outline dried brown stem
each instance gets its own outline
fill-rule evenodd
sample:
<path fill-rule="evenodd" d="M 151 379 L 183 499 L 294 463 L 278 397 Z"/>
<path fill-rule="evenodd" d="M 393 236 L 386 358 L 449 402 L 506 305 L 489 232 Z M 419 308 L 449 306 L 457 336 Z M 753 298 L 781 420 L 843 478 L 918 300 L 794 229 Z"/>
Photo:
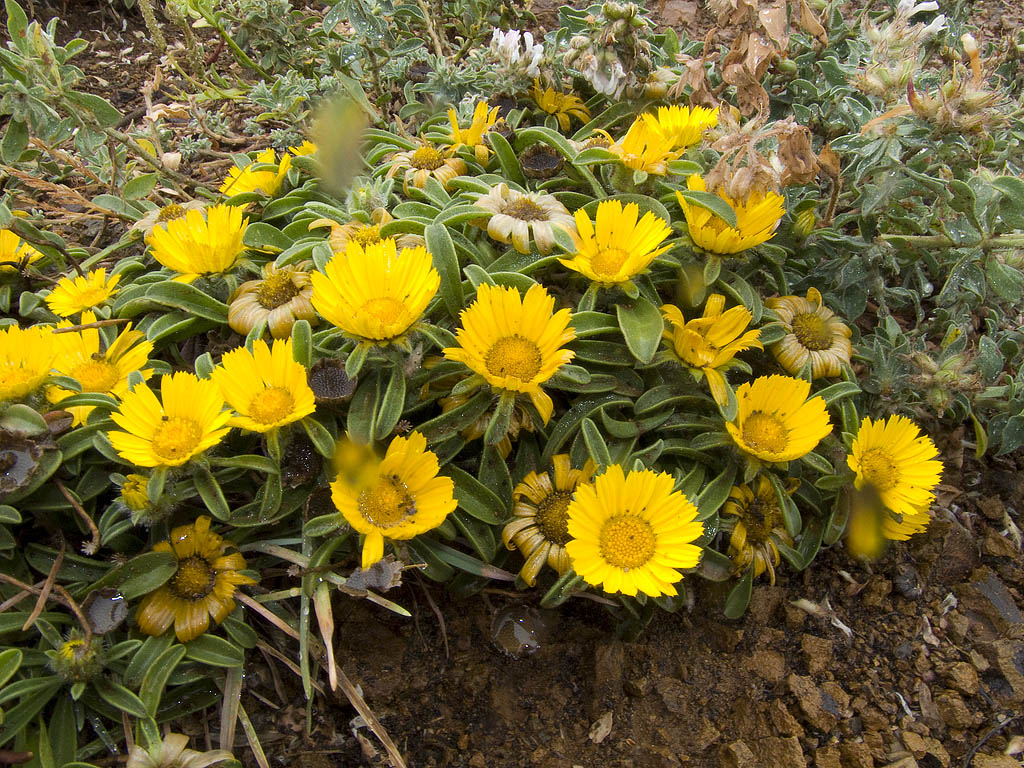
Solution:
<path fill-rule="evenodd" d="M 55 478 L 54 481 L 61 493 L 90 530 L 91 536 L 90 542 L 82 546 L 83 552 L 88 555 L 96 554 L 100 546 L 100 533 L 95 523 L 83 507 L 66 488 L 63 483 L 59 478 Z"/>

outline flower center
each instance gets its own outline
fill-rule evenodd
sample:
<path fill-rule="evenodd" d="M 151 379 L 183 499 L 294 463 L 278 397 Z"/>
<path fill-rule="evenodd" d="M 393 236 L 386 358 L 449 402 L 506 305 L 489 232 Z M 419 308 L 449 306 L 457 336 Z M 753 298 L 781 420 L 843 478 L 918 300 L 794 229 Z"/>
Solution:
<path fill-rule="evenodd" d="M 427 145 L 416 150 L 410 158 L 410 164 L 415 168 L 423 170 L 434 170 L 442 166 L 444 163 L 441 153 L 436 149 Z"/>
<path fill-rule="evenodd" d="M 781 512 L 773 492 L 771 498 L 758 494 L 742 512 L 741 518 L 746 528 L 748 543 L 752 545 L 760 544 L 769 540 L 771 531 L 781 523 Z"/>
<path fill-rule="evenodd" d="M 602 558 L 612 566 L 626 570 L 644 565 L 649 561 L 655 552 L 656 538 L 650 523 L 643 519 L 634 515 L 616 515 L 607 520 L 602 526 L 599 537 L 599 545 Z"/>
<path fill-rule="evenodd" d="M 769 453 L 780 453 L 785 450 L 789 442 L 789 434 L 785 425 L 776 415 L 759 411 L 754 411 L 745 419 L 742 429 L 742 436 L 745 443 L 756 450 Z"/>
<path fill-rule="evenodd" d="M 361 493 L 358 500 L 359 513 L 370 523 L 380 528 L 387 529 L 397 525 L 416 513 L 415 501 L 409 493 L 406 485 L 395 475 L 380 478 L 376 484 Z"/>
<path fill-rule="evenodd" d="M 535 343 L 515 333 L 515 335 L 499 338 L 486 353 L 484 361 L 488 372 L 495 376 L 504 376 L 513 377 L 525 382 L 532 380 L 540 370 L 542 362 L 542 357 L 539 349 Z"/>
<path fill-rule="evenodd" d="M 350 240 L 355 242 L 362 246 L 378 243 L 381 239 L 379 226 L 375 225 L 361 227 L 355 234 L 350 237 Z"/>
<path fill-rule="evenodd" d="M 182 218 L 187 214 L 184 207 L 176 203 L 172 203 L 160 209 L 157 218 L 157 222 L 166 222 Z"/>
<path fill-rule="evenodd" d="M 535 517 L 537 526 L 544 538 L 553 543 L 560 545 L 566 544 L 569 540 L 567 520 L 567 510 L 573 494 L 568 491 L 554 491 L 543 499 L 538 505 Z"/>
<path fill-rule="evenodd" d="M 618 275 L 629 255 L 627 251 L 619 248 L 604 248 L 599 250 L 597 254 L 591 259 L 591 267 L 595 274 L 602 277 L 613 277 Z"/>
<path fill-rule="evenodd" d="M 62 644 L 58 652 L 61 658 L 67 661 L 79 661 L 88 655 L 89 649 L 89 645 L 82 639 L 71 639 Z"/>
<path fill-rule="evenodd" d="M 794 316 L 792 323 L 793 332 L 800 344 L 808 350 L 817 351 L 829 349 L 832 345 L 833 337 L 826 320 L 813 313 L 802 313 Z"/>
<path fill-rule="evenodd" d="M 249 416 L 255 421 L 261 424 L 274 424 L 291 414 L 294 408 L 294 398 L 288 390 L 280 387 L 268 387 L 254 397 L 249 406 Z"/>
<path fill-rule="evenodd" d="M 256 293 L 258 302 L 264 308 L 270 311 L 287 303 L 301 292 L 292 280 L 290 272 L 286 271 L 276 271 L 263 280 Z"/>
<path fill-rule="evenodd" d="M 867 450 L 860 461 L 862 472 L 866 480 L 882 493 L 896 486 L 900 480 L 900 471 L 889 455 L 879 448 Z"/>
<path fill-rule="evenodd" d="M 193 601 L 201 600 L 209 595 L 213 590 L 215 579 L 215 573 L 209 562 L 204 558 L 198 555 L 194 555 L 180 561 L 176 573 L 169 583 L 170 590 L 177 597 L 184 600 Z"/>
<path fill-rule="evenodd" d="M 402 302 L 392 297 L 381 297 L 368 300 L 360 307 L 359 312 L 364 313 L 380 321 L 383 325 L 388 326 L 398 323 L 407 319 L 408 311 Z"/>
<path fill-rule="evenodd" d="M 199 424 L 193 419 L 180 417 L 168 418 L 164 416 L 165 420 L 160 423 L 154 433 L 152 440 L 152 447 L 155 454 L 161 458 L 173 461 L 179 460 L 191 454 L 201 441 L 202 431 Z"/>
<path fill-rule="evenodd" d="M 118 367 L 103 359 L 98 360 L 94 359 L 76 366 L 70 373 L 81 385 L 82 391 L 89 392 L 110 392 L 120 379 Z"/>
<path fill-rule="evenodd" d="M 516 219 L 524 221 L 548 221 L 548 214 L 541 206 L 525 197 L 521 197 L 507 203 L 502 209 L 502 213 Z"/>

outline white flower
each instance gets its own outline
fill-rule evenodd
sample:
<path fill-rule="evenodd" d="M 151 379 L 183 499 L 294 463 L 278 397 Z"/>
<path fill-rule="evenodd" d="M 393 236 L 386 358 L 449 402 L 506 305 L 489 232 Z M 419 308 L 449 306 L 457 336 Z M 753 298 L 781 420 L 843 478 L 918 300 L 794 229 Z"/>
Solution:
<path fill-rule="evenodd" d="M 620 94 L 625 84 L 625 72 L 621 63 L 613 54 L 596 57 L 591 56 L 587 58 L 582 74 L 599 93 L 617 98 Z"/>
<path fill-rule="evenodd" d="M 947 28 L 946 19 L 945 14 L 940 14 L 935 17 L 931 23 L 921 29 L 919 33 L 922 40 L 929 38 L 941 31 Z"/>
<path fill-rule="evenodd" d="M 936 10 L 940 7 L 935 0 L 929 0 L 915 4 L 915 0 L 900 0 L 897 7 L 897 13 L 902 16 L 908 19 L 919 13 Z"/>
<path fill-rule="evenodd" d="M 518 30 L 511 30 L 504 32 L 499 29 L 495 29 L 492 34 L 490 48 L 504 65 L 510 69 L 523 62 L 518 68 L 524 68 L 526 76 L 535 77 L 540 75 L 539 64 L 543 55 L 543 45 L 539 43 L 535 44 L 532 33 Z M 519 49 L 522 40 L 524 50 Z"/>

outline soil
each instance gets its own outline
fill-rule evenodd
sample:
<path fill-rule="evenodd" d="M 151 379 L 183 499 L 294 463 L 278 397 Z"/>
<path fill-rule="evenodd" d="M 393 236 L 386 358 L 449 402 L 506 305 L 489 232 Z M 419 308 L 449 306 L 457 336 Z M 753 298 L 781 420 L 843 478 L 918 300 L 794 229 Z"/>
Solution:
<path fill-rule="evenodd" d="M 412 578 L 386 596 L 413 612 L 404 620 L 377 605 L 340 594 L 334 595 L 338 659 L 413 768 L 566 768 L 604 766 L 611 768 L 801 768 L 914 768 L 1017 768 L 1024 726 L 1024 558 L 1013 532 L 1024 525 L 1024 456 L 975 462 L 953 434 L 944 453 L 947 469 L 935 521 L 925 535 L 892 546 L 884 558 L 868 567 L 834 547 L 800 575 L 780 567 L 776 586 L 756 585 L 746 617 L 734 622 L 721 617 L 722 589 L 694 578 L 695 608 L 676 615 L 659 614 L 637 641 L 619 641 L 607 610 L 593 601 L 575 598 L 556 611 L 536 611 L 540 590 L 520 594 L 499 589 L 459 602 L 437 585 Z M 264 665 L 252 651 L 242 699 L 273 767 L 388 765 L 383 749 L 340 694 L 316 697 L 307 735 L 305 700 L 293 674 L 268 656 Z M 91 86 L 128 114 L 142 106 L 140 91 L 157 63 L 140 15 L 104 0 L 88 0 L 61 11 L 60 37 L 84 36 L 93 45 L 79 61 Z M 979 0 L 973 16 L 990 42 L 1005 41 L 1022 23 L 1018 0 Z M 667 0 L 662 19 L 698 37 L 711 23 L 702 4 L 688 0 Z M 522 619 L 536 651 L 515 658 L 493 638 L 495 620 Z M 539 0 L 533 6 L 541 27 L 552 28 L 555 3 Z M 198 741 L 217 746 L 205 722 L 181 724 Z M 254 765 L 240 728 L 235 752 Z M 293 646 L 283 637 L 275 646 L 290 655 Z M 37 18 L 46 18 L 46 8 L 37 3 Z"/>

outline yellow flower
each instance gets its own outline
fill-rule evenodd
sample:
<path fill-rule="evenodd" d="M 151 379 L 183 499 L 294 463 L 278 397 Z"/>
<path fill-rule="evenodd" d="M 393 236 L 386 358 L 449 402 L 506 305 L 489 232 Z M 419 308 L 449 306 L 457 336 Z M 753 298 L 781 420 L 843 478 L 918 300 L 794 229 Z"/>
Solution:
<path fill-rule="evenodd" d="M 289 146 L 288 150 L 292 155 L 297 157 L 302 156 L 306 156 L 314 154 L 318 151 L 318 146 L 314 143 L 308 140 L 304 140 L 299 146 Z"/>
<path fill-rule="evenodd" d="M 789 333 L 780 340 L 769 346 L 773 354 L 785 370 L 797 376 L 810 361 L 812 378 L 841 376 L 843 364 L 849 364 L 852 351 L 850 339 L 852 331 L 831 310 L 824 306 L 820 292 L 813 287 L 808 290 L 806 297 L 790 296 L 767 299 L 765 305 L 776 313 Z"/>
<path fill-rule="evenodd" d="M 9 326 L 0 330 L 0 404 L 25 397 L 41 386 L 49 376 L 56 353 L 56 343 L 52 329 L 44 326 L 34 326 L 23 329 L 16 326 Z"/>
<path fill-rule="evenodd" d="M 389 238 L 365 248 L 350 240 L 345 255 L 337 255 L 325 265 L 325 274 L 312 273 L 313 305 L 322 316 L 349 336 L 362 342 L 386 345 L 401 340 L 419 319 L 440 286 L 440 276 L 433 267 L 431 257 L 424 247 L 404 248 L 398 253 L 394 239 Z"/>
<path fill-rule="evenodd" d="M 568 508 L 568 533 L 571 539 L 565 546 L 576 572 L 589 584 L 602 587 L 606 592 L 635 595 L 640 592 L 653 597 L 677 594 L 673 585 L 683 577 L 677 569 L 694 568 L 699 561 L 701 548 L 692 543 L 703 534 L 703 524 L 696 521 L 697 509 L 681 492 L 673 490 L 674 481 L 670 474 L 651 470 L 632 471 L 625 475 L 621 466 L 613 464 L 591 484 L 579 486 Z"/>
<path fill-rule="evenodd" d="M 137 512 L 148 508 L 149 504 L 147 486 L 148 488 L 148 477 L 138 474 L 130 474 L 125 477 L 125 481 L 121 488 L 120 493 L 122 502 L 130 509 Z"/>
<path fill-rule="evenodd" d="M 200 210 L 189 210 L 184 217 L 168 221 L 166 227 L 157 227 L 152 230 L 148 241 L 155 259 L 164 266 L 180 274 L 176 281 L 191 282 L 201 275 L 222 273 L 233 267 L 244 249 L 243 238 L 249 220 L 242 217 L 242 208 L 235 206 L 217 205 L 207 209 L 204 215 Z"/>
<path fill-rule="evenodd" d="M 572 258 L 559 260 L 561 264 L 582 274 L 601 287 L 608 287 L 625 283 L 646 270 L 655 258 L 670 249 L 672 245 L 657 247 L 672 233 L 668 223 L 651 212 L 647 212 L 638 222 L 639 208 L 636 203 L 628 203 L 624 207 L 620 201 L 610 200 L 598 203 L 594 223 L 583 209 L 575 211 L 576 231 L 574 238 L 576 251 Z"/>
<path fill-rule="evenodd" d="M 498 118 L 500 107 L 489 108 L 487 101 L 481 101 L 476 104 L 471 124 L 465 129 L 460 128 L 455 110 L 449 108 L 448 113 L 452 134 L 452 141 L 451 152 L 463 146 L 472 148 L 478 163 L 485 165 L 489 157 L 490 150 L 484 142 L 484 135 L 494 124 Z"/>
<path fill-rule="evenodd" d="M 57 353 L 53 366 L 57 372 L 78 381 L 82 392 L 102 393 L 120 399 L 129 391 L 129 375 L 138 372 L 145 381 L 152 376 L 152 369 L 146 367 L 153 346 L 140 331 L 132 330 L 130 323 L 105 350 L 101 352 L 100 335 L 98 328 L 85 328 L 79 331 L 54 334 Z M 47 391 L 47 399 L 53 404 L 75 395 L 73 391 L 54 386 Z M 68 409 L 73 414 L 75 426 L 85 423 L 94 406 L 76 406 Z M 83 312 L 82 324 L 95 323 L 95 316 L 90 312 Z"/>
<path fill-rule="evenodd" d="M 658 107 L 657 120 L 659 127 L 668 140 L 672 150 L 682 150 L 700 142 L 704 132 L 709 128 L 718 125 L 718 108 L 695 107 L 691 108 L 675 105 L 668 107 Z"/>
<path fill-rule="evenodd" d="M 191 200 L 184 203 L 171 203 L 160 208 L 154 208 L 132 225 L 131 229 L 135 231 L 141 231 L 147 243 L 152 231 L 158 227 L 166 227 L 167 222 L 177 219 L 184 218 L 189 210 L 197 210 L 201 211 L 207 207 L 207 202 L 196 200 Z"/>
<path fill-rule="evenodd" d="M 811 452 L 822 438 L 831 433 L 831 425 L 824 400 L 817 396 L 807 400 L 811 385 L 807 381 L 779 375 L 757 377 L 753 382 L 743 383 L 737 390 L 738 412 L 735 420 L 725 425 L 730 435 L 741 450 L 766 462 L 785 462 L 797 459 Z"/>
<path fill-rule="evenodd" d="M 782 513 L 774 486 L 764 475 L 759 475 L 753 489 L 745 484 L 734 486 L 722 508 L 722 514 L 727 520 L 735 518 L 729 541 L 729 555 L 732 559 L 737 573 L 742 573 L 753 564 L 755 579 L 767 570 L 771 584 L 775 585 L 775 568 L 780 562 L 778 543 L 793 546 L 793 540 L 785 530 Z M 785 490 L 791 495 L 799 485 L 799 481 L 790 479 Z"/>
<path fill-rule="evenodd" d="M 244 168 L 233 167 L 228 171 L 228 176 L 222 184 L 219 191 L 224 194 L 231 196 L 252 192 L 257 192 L 270 197 L 274 196 L 280 189 L 291 164 L 292 156 L 285 152 L 276 170 L 256 170 L 257 165 L 267 165 L 276 164 L 276 153 L 271 147 L 258 154 L 256 159 Z"/>
<path fill-rule="evenodd" d="M 235 609 L 234 596 L 237 586 L 257 583 L 253 579 L 240 573 L 246 566 L 244 558 L 239 552 L 226 553 L 233 543 L 210 531 L 211 518 L 202 515 L 191 525 L 183 525 L 172 530 L 170 540 L 158 542 L 152 551 L 172 553 L 177 561 L 177 570 L 168 582 L 143 598 L 135 618 L 142 632 L 155 636 L 162 635 L 173 623 L 177 639 L 184 644 L 207 632 L 211 618 L 217 626 Z"/>
<path fill-rule="evenodd" d="M 479 285 L 476 302 L 459 314 L 462 326 L 457 332 L 458 347 L 444 348 L 444 357 L 463 363 L 496 389 L 527 394 L 546 425 L 553 411 L 553 401 L 539 386 L 554 375 L 562 366 L 572 360 L 574 352 L 561 348 L 575 338 L 575 330 L 569 326 L 571 315 L 569 308 L 554 312 L 554 298 L 539 284 L 531 286 L 523 298 L 516 288 L 492 286 L 485 283 Z"/>
<path fill-rule="evenodd" d="M 691 204 L 677 192 L 677 199 L 686 219 L 691 239 L 697 247 L 709 252 L 722 255 L 735 254 L 771 239 L 784 213 L 783 198 L 774 192 L 754 193 L 744 202 L 736 202 L 719 190 L 718 195 L 735 211 L 737 218 L 737 227 L 731 227 L 723 220 L 703 207 Z M 692 191 L 706 191 L 706 184 L 700 175 L 691 175 L 686 186 Z"/>
<path fill-rule="evenodd" d="M 371 223 L 366 223 L 355 218 L 344 225 L 323 217 L 315 220 L 308 225 L 310 230 L 322 227 L 330 227 L 331 231 L 328 241 L 332 251 L 337 254 L 345 254 L 349 240 L 354 241 L 364 248 L 382 241 L 381 229 L 395 219 L 386 209 L 378 207 L 371 214 Z M 394 237 L 398 248 L 412 248 L 424 245 L 424 237 L 402 232 Z"/>
<path fill-rule="evenodd" d="M 82 311 L 96 307 L 104 303 L 117 292 L 116 286 L 120 279 L 120 275 L 112 275 L 107 279 L 105 267 L 89 272 L 86 276 L 66 277 L 61 279 L 47 297 L 46 301 L 52 312 L 61 317 L 68 317 Z"/>
<path fill-rule="evenodd" d="M 902 520 L 891 520 L 884 529 L 887 538 L 906 539 L 910 534 L 924 529 L 928 518 L 927 512 L 934 498 L 934 489 L 940 481 L 942 467 L 936 447 L 929 437 L 920 435 L 920 430 L 912 421 L 903 416 L 895 415 L 883 420 L 863 419 L 847 460 L 848 466 L 856 473 L 855 488 L 862 489 L 868 486 L 880 495 L 881 504 Z"/>
<path fill-rule="evenodd" d="M 341 514 L 354 530 L 365 535 L 361 564 L 364 570 L 383 558 L 384 539 L 407 540 L 439 526 L 456 507 L 453 482 L 449 477 L 438 476 L 439 466 L 437 456 L 426 448 L 426 439 L 421 433 L 413 432 L 407 437 L 394 437 L 383 460 L 352 472 L 350 467 L 341 467 L 337 478 L 331 484 L 332 500 Z"/>
<path fill-rule="evenodd" d="M 719 294 L 712 294 L 708 299 L 702 317 L 686 322 L 679 307 L 665 304 L 661 308 L 663 316 L 671 325 L 672 329 L 663 331 L 663 337 L 671 353 L 681 362 L 692 370 L 701 371 L 706 377 L 713 397 L 721 406 L 727 402 L 726 384 L 722 371 L 727 370 L 736 353 L 752 348 L 762 349 L 758 329 L 744 332 L 752 318 L 751 311 L 740 305 L 723 312 L 725 297 Z"/>
<path fill-rule="evenodd" d="M 668 169 L 667 163 L 678 158 L 678 152 L 674 151 L 671 139 L 663 134 L 656 118 L 648 113 L 638 117 L 631 125 L 624 137 L 610 146 L 609 150 L 618 156 L 620 162 L 629 169 L 656 175 L 665 175 Z"/>
<path fill-rule="evenodd" d="M 252 353 L 244 345 L 223 355 L 220 366 L 213 370 L 211 377 L 218 386 L 225 400 L 238 413 L 229 420 L 228 425 L 254 432 L 263 433 L 297 421 L 315 411 L 315 396 L 307 381 L 307 372 L 304 366 L 294 360 L 292 340 L 274 340 L 272 349 L 263 339 L 254 341 Z"/>
<path fill-rule="evenodd" d="M 457 157 L 445 157 L 436 147 L 424 141 L 418 149 L 399 152 L 394 155 L 391 166 L 387 173 L 387 179 L 395 176 L 399 171 L 403 171 L 403 190 L 408 194 L 409 185 L 422 189 L 425 185 L 428 178 L 432 175 L 446 190 L 451 180 L 467 171 L 465 161 Z"/>
<path fill-rule="evenodd" d="M 500 182 L 487 193 L 479 196 L 474 205 L 493 213 L 487 221 L 487 230 L 490 237 L 505 244 L 512 243 L 519 253 L 530 253 L 530 236 L 531 228 L 537 251 L 543 254 L 551 253 L 555 243 L 554 228 L 559 227 L 573 235 L 576 231 L 574 218 L 560 201 L 552 195 L 537 193 L 525 193 L 512 189 L 504 182 Z"/>
<path fill-rule="evenodd" d="M 16 233 L 8 229 L 0 229 L 0 275 L 13 272 L 42 258 L 43 254 L 28 243 L 23 241 Z"/>
<path fill-rule="evenodd" d="M 313 290 L 310 275 L 306 270 L 310 264 L 306 262 L 296 266 L 277 267 L 273 262 L 264 266 L 262 279 L 247 281 L 238 287 L 229 299 L 228 324 L 233 330 L 245 336 L 264 320 L 274 339 L 289 337 L 295 322 L 303 318 L 315 326 L 319 321 L 311 302 Z"/>
<path fill-rule="evenodd" d="M 566 574 L 572 564 L 564 546 L 569 540 L 567 511 L 575 490 L 580 484 L 590 482 L 595 470 L 593 461 L 588 460 L 582 469 L 572 469 L 569 454 L 560 454 L 553 457 L 553 480 L 549 473 L 530 472 L 514 489 L 514 519 L 505 526 L 502 533 L 502 539 L 508 549 L 518 548 L 526 560 L 520 572 L 521 577 L 530 587 L 535 585 L 537 576 L 545 562 L 560 575 Z"/>
<path fill-rule="evenodd" d="M 118 411 L 110 413 L 112 420 L 125 431 L 112 431 L 107 434 L 114 448 L 123 459 L 141 467 L 178 466 L 220 442 L 230 428 L 226 425 L 232 414 L 223 410 L 224 402 L 217 386 L 212 380 L 201 380 L 187 371 L 161 376 L 161 399 L 145 384 L 140 384 L 125 395 Z"/>
<path fill-rule="evenodd" d="M 571 118 L 575 117 L 585 124 L 590 121 L 591 115 L 588 109 L 580 98 L 572 94 L 561 93 L 549 87 L 542 91 L 538 81 L 534 79 L 534 84 L 531 90 L 531 96 L 539 108 L 548 114 L 555 116 L 562 131 L 568 131 L 571 124 Z"/>

